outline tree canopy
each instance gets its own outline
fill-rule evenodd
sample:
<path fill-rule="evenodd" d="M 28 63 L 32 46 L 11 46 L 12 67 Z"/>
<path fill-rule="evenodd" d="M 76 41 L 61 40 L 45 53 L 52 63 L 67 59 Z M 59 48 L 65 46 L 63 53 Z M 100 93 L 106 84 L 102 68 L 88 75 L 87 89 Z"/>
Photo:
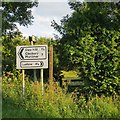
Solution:
<path fill-rule="evenodd" d="M 54 21 L 53 20 L 52 25 L 62 36 L 58 47 L 60 56 L 59 57 L 60 61 L 64 61 L 65 62 L 60 62 L 60 66 L 62 66 L 62 69 L 72 69 L 75 67 L 80 70 L 79 71 L 79 75 L 81 78 L 85 83 L 84 91 L 89 92 L 91 92 L 99 94 L 103 93 L 108 94 L 115 94 L 119 92 L 120 84 L 120 30 L 120 2 L 104 2 L 86 2 L 82 3 L 78 2 L 69 2 L 70 7 L 73 11 L 72 15 L 68 15 L 63 18 L 60 25 Z"/>
<path fill-rule="evenodd" d="M 30 1 L 32 2 L 27 1 L 29 2 L 2 2 L 2 33 L 3 35 L 7 33 L 12 32 L 16 29 L 17 29 L 16 23 L 20 23 L 19 24 L 24 26 L 31 25 L 33 21 L 33 17 L 34 18 L 32 14 L 31 7 L 32 9 L 35 5 L 37 8 L 38 2 L 32 1 L 34 2 Z"/>

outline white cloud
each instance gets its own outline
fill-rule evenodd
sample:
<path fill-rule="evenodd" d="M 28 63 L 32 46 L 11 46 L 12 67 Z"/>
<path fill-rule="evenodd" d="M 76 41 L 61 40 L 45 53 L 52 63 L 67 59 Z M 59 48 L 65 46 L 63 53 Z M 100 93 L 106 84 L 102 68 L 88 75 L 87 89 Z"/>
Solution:
<path fill-rule="evenodd" d="M 48 2 L 49 3 L 42 2 L 41 4 L 41 1 L 38 7 L 34 7 L 32 10 L 34 18 L 34 20 L 33 25 L 29 26 L 28 27 L 28 28 L 21 26 L 19 26 L 20 31 L 22 31 L 23 35 L 27 37 L 33 35 L 40 37 L 48 37 L 53 38 L 54 34 L 58 34 L 57 33 L 53 28 L 52 26 L 51 28 L 51 21 L 54 20 L 58 23 L 60 23 L 60 21 L 63 17 L 64 16 L 71 12 L 67 3 L 56 2 L 52 3 Z"/>
<path fill-rule="evenodd" d="M 34 24 L 38 24 L 44 26 L 49 26 L 47 27 L 51 26 L 51 22 L 54 20 L 58 22 L 59 22 L 59 18 L 55 16 L 50 17 L 48 16 L 36 16 L 35 19 Z"/>
<path fill-rule="evenodd" d="M 44 31 L 41 33 L 43 37 L 51 38 L 55 37 L 54 36 L 52 32 L 46 32 Z"/>
<path fill-rule="evenodd" d="M 51 2 L 53 3 L 49 2 L 40 2 L 38 7 L 34 9 L 34 14 L 37 15 L 41 16 L 39 15 L 44 16 L 50 16 L 48 17 L 55 16 L 62 17 L 68 14 L 69 12 L 70 14 L 70 8 L 68 4 L 69 3 L 61 2 Z"/>
<path fill-rule="evenodd" d="M 38 19 L 35 21 L 38 21 L 42 23 L 44 23 L 48 22 L 48 24 L 51 20 L 51 18 L 49 17 L 39 16 L 35 19 Z"/>
<path fill-rule="evenodd" d="M 39 0 L 39 2 L 68 2 L 68 0 Z"/>

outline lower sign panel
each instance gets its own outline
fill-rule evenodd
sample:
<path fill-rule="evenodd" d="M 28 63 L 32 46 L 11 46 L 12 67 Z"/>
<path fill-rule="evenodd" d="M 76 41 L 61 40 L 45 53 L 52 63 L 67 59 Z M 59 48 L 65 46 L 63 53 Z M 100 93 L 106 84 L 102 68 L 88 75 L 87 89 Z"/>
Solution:
<path fill-rule="evenodd" d="M 44 65 L 43 61 L 38 61 L 40 62 L 36 61 L 31 61 L 33 62 L 29 61 L 22 61 L 20 64 L 21 68 L 24 68 L 22 69 L 29 67 L 27 68 L 33 67 L 31 68 L 36 67 L 34 68 L 39 67 L 43 67 Z"/>

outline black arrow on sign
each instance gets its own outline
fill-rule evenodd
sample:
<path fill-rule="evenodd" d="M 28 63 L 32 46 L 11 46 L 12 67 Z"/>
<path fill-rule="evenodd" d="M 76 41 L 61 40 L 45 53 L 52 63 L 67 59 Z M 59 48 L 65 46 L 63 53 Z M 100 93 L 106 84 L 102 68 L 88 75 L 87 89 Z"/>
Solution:
<path fill-rule="evenodd" d="M 41 68 L 44 64 L 43 61 L 40 61 L 40 66 Z"/>
<path fill-rule="evenodd" d="M 22 54 L 22 53 L 24 49 L 23 47 L 20 52 L 21 53 L 19 53 L 21 58 L 24 59 L 23 55 Z"/>

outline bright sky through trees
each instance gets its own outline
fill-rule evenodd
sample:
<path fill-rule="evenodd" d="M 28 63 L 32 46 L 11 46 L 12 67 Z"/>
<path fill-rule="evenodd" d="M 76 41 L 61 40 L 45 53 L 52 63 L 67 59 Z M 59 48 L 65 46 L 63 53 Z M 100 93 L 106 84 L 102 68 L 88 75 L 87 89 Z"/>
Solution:
<path fill-rule="evenodd" d="M 34 17 L 34 21 L 32 25 L 27 27 L 19 26 L 18 24 L 18 26 L 20 30 L 20 31 L 24 34 L 22 35 L 27 37 L 33 35 L 40 37 L 47 37 L 54 38 L 54 34 L 58 34 L 53 28 L 52 26 L 51 28 L 51 21 L 54 20 L 58 23 L 60 23 L 60 20 L 64 17 L 62 16 L 66 16 L 66 15 L 71 13 L 71 11 L 69 7 L 68 2 L 64 0 L 64 2 L 39 2 L 39 6 L 38 7 L 34 7 L 32 10 L 33 15 Z"/>

